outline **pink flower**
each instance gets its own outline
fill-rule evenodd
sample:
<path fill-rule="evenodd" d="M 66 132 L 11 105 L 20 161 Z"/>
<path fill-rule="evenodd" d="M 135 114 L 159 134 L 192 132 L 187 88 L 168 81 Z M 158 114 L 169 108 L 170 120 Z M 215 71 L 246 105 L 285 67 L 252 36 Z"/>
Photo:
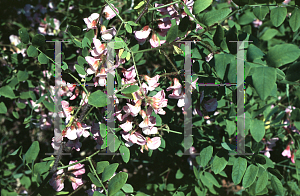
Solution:
<path fill-rule="evenodd" d="M 166 42 L 166 40 L 160 40 L 155 33 L 153 33 L 151 38 L 150 41 L 151 47 L 154 48 L 160 46 Z"/>
<path fill-rule="evenodd" d="M 103 11 L 104 15 L 107 20 L 110 20 L 116 16 L 115 12 L 111 9 L 109 5 L 106 5 Z M 119 12 L 117 8 L 114 8 L 116 7 L 112 4 L 110 4 L 115 10 L 119 15 Z"/>
<path fill-rule="evenodd" d="M 85 59 L 88 63 L 90 66 L 91 67 L 87 69 L 87 74 L 90 75 L 96 73 L 99 67 L 102 60 L 103 59 L 95 58 L 90 56 L 86 56 Z"/>
<path fill-rule="evenodd" d="M 74 140 L 69 140 L 66 144 L 66 146 L 71 148 L 72 150 L 75 149 L 76 151 L 80 151 L 80 149 L 82 145 L 82 143 L 78 141 L 80 140 L 78 138 Z"/>
<path fill-rule="evenodd" d="M 87 26 L 87 28 L 85 30 L 89 31 L 87 30 L 91 29 L 97 29 L 97 25 L 99 20 L 99 16 L 101 16 L 97 13 L 95 13 L 91 14 L 88 18 L 85 18 L 83 19 Z"/>
<path fill-rule="evenodd" d="M 158 83 L 158 81 L 160 77 L 161 76 L 157 75 L 154 77 L 150 78 L 149 76 L 145 75 L 144 78 L 147 82 L 148 83 L 148 87 L 147 90 L 152 91 L 157 87 L 158 87 L 160 83 Z"/>
<path fill-rule="evenodd" d="M 134 31 L 135 37 L 139 44 L 142 45 L 143 45 L 150 34 L 151 30 L 149 27 L 150 26 L 146 26 L 144 27 L 143 28 L 143 29 L 139 31 Z"/>
<path fill-rule="evenodd" d="M 130 112 L 133 117 L 137 116 L 141 109 L 142 100 L 141 102 L 141 100 L 138 100 L 134 106 L 128 103 L 127 104 L 129 107 Z"/>
<path fill-rule="evenodd" d="M 131 122 L 127 120 L 126 123 L 121 124 L 120 127 L 126 132 L 128 132 L 132 130 L 132 122 Z"/>
<path fill-rule="evenodd" d="M 71 176 L 69 176 L 70 181 L 71 179 L 73 189 L 75 190 L 80 186 L 83 184 L 82 178 L 82 174 L 86 173 L 85 172 L 84 164 L 78 163 L 80 164 L 78 164 L 68 167 L 68 171 L 72 172 L 75 177 Z M 69 164 L 72 164 L 77 162 L 77 160 L 73 161 L 70 161 Z"/>
<path fill-rule="evenodd" d="M 162 30 L 169 30 L 171 27 L 171 21 L 169 17 L 167 17 L 165 18 L 159 19 L 158 24 L 159 29 Z"/>
<path fill-rule="evenodd" d="M 254 20 L 253 23 L 254 27 L 258 28 L 258 27 L 262 25 L 262 21 L 261 21 L 258 19 Z"/>
<path fill-rule="evenodd" d="M 142 128 L 143 133 L 147 135 L 154 134 L 158 133 L 157 127 L 153 127 L 156 125 L 156 118 L 153 116 L 149 116 L 152 114 L 152 110 L 154 110 L 150 107 L 147 108 L 147 113 L 143 110 L 141 111 L 141 115 L 144 120 L 139 124 L 139 127 Z"/>
<path fill-rule="evenodd" d="M 155 113 L 158 114 L 165 115 L 165 111 L 162 108 L 167 106 L 167 101 L 169 100 L 165 99 L 165 94 L 164 90 L 159 91 L 155 96 L 154 96 L 150 98 L 149 97 L 150 103 L 150 104 L 154 110 Z"/>
<path fill-rule="evenodd" d="M 291 157 L 290 145 L 289 144 L 283 152 L 282 151 L 282 156 L 287 156 L 288 158 L 292 158 Z"/>
<path fill-rule="evenodd" d="M 86 173 L 85 172 L 84 164 L 78 163 L 78 164 L 68 167 L 68 171 L 72 173 L 72 175 L 68 175 L 64 174 L 62 169 L 57 172 L 54 174 L 53 175 L 49 183 L 56 191 L 61 191 L 64 187 L 64 180 L 67 176 L 72 183 L 72 186 L 75 191 L 79 186 L 80 186 L 83 184 L 82 179 L 82 174 Z M 69 165 L 77 162 L 77 160 L 75 161 L 71 161 L 70 160 Z"/>
<path fill-rule="evenodd" d="M 91 55 L 95 57 L 98 57 L 103 54 L 106 48 L 106 44 L 102 44 L 100 40 L 95 38 L 93 38 L 93 42 L 95 47 L 94 48 L 91 52 Z"/>
<path fill-rule="evenodd" d="M 272 151 L 272 148 L 275 147 L 276 143 L 277 140 L 278 142 L 279 138 L 271 138 L 270 141 L 266 141 L 263 137 L 263 141 L 265 145 L 266 144 L 265 150 L 264 151 L 260 151 L 264 153 L 264 155 L 268 157 L 269 159 L 270 157 L 270 151 Z"/>
<path fill-rule="evenodd" d="M 91 187 L 93 188 L 86 190 L 88 191 L 84 191 L 89 195 L 87 196 L 93 196 L 94 192 L 97 191 L 101 193 L 105 192 L 104 191 L 104 189 L 100 187 L 97 187 L 93 184 L 91 184 Z"/>
<path fill-rule="evenodd" d="M 149 149 L 154 150 L 158 148 L 161 144 L 161 138 L 159 137 L 152 137 L 154 138 L 149 139 L 151 138 L 147 138 L 147 145 L 146 145 Z"/>
<path fill-rule="evenodd" d="M 64 187 L 64 179 L 62 177 L 63 173 L 63 169 L 62 169 L 58 171 L 54 174 L 53 175 L 50 181 L 49 180 L 49 184 L 53 187 L 54 190 L 58 192 L 62 190 Z"/>
<path fill-rule="evenodd" d="M 69 107 L 69 103 L 68 102 L 63 100 L 64 101 L 61 101 L 62 106 L 64 114 L 65 114 L 66 120 L 67 121 L 69 121 L 71 117 L 71 115 L 73 112 L 73 107 Z"/>
<path fill-rule="evenodd" d="M 101 36 L 102 40 L 106 41 L 110 41 L 116 34 L 116 30 L 115 27 L 109 29 L 105 29 L 107 28 L 103 25 L 101 27 Z"/>
<path fill-rule="evenodd" d="M 136 74 L 135 67 L 133 66 L 131 67 L 126 70 L 121 71 L 123 72 L 124 79 L 123 77 L 122 80 L 122 85 L 126 84 L 130 84 L 136 82 L 135 78 L 136 76 Z"/>

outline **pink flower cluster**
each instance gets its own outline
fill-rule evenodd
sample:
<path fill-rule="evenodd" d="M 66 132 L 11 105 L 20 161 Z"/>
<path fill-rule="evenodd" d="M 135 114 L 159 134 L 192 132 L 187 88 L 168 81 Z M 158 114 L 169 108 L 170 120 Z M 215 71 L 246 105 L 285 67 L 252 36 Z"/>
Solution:
<path fill-rule="evenodd" d="M 55 190 L 59 192 L 60 191 L 64 188 L 64 182 L 67 178 L 68 179 L 71 181 L 73 189 L 75 190 L 80 186 L 83 184 L 82 177 L 82 176 L 85 172 L 84 164 L 78 163 L 78 164 L 68 167 L 68 172 L 66 173 L 64 173 L 63 169 L 62 169 L 58 171 L 54 174 L 53 175 L 49 183 L 54 189 Z M 77 162 L 77 160 L 75 161 L 71 161 L 70 160 L 69 165 Z"/>
<path fill-rule="evenodd" d="M 175 19 L 177 25 L 179 25 L 180 19 L 186 17 L 187 15 L 184 10 L 184 7 L 181 7 L 181 13 L 180 15 L 174 6 L 179 7 L 178 4 L 174 4 L 167 7 L 164 7 L 156 10 L 162 15 L 169 15 L 172 17 L 167 17 L 159 19 L 158 24 L 159 31 L 157 32 L 156 32 L 148 26 L 148 25 L 142 28 L 142 30 L 138 31 L 134 31 L 134 34 L 136 39 L 141 46 L 145 43 L 151 32 L 153 30 L 152 37 L 151 35 L 150 41 L 151 47 L 154 48 L 160 46 L 166 42 L 166 40 L 160 40 L 157 34 L 157 33 L 164 38 L 167 34 L 172 25 L 171 20 Z M 192 13 L 193 6 L 194 2 L 193 0 L 187 1 L 189 0 L 184 0 L 184 2 L 187 6 L 190 12 Z M 164 5 L 165 4 L 161 4 L 155 3 L 155 7 L 159 7 Z M 202 28 L 199 26 L 197 26 L 197 30 Z M 184 36 L 186 37 L 190 32 L 186 32 L 188 33 Z M 190 17 L 190 21 L 194 19 Z M 178 38 L 176 40 L 180 38 L 178 36 Z"/>

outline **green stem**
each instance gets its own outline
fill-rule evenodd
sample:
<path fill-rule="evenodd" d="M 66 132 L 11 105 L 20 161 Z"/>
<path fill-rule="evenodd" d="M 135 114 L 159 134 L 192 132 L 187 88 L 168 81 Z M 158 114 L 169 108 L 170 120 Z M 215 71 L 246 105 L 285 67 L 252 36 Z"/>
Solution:
<path fill-rule="evenodd" d="M 181 3 L 181 0 L 179 0 L 168 4 L 166 4 L 162 6 L 150 8 L 149 7 L 148 11 L 151 11 L 166 7 L 167 7 L 174 4 L 179 3 Z"/>
<path fill-rule="evenodd" d="M 97 174 L 95 169 L 92 163 L 90 158 L 88 158 L 88 160 L 92 168 L 94 174 L 100 183 L 106 194 L 107 196 L 108 194 L 108 193 L 102 182 Z"/>
<path fill-rule="evenodd" d="M 68 74 L 75 79 L 77 83 L 81 85 L 83 88 L 86 94 L 88 94 L 88 92 L 85 86 L 86 85 L 84 85 L 74 76 L 70 73 Z"/>
<path fill-rule="evenodd" d="M 88 159 L 89 159 L 96 155 L 101 151 L 99 150 L 97 151 L 88 157 L 86 157 L 86 158 L 79 161 L 65 166 L 59 167 L 56 169 L 58 170 L 67 168 L 72 166 L 83 162 L 88 161 Z"/>
<path fill-rule="evenodd" d="M 124 21 L 117 12 L 111 4 L 106 0 L 105 1 L 114 12 L 122 22 L 123 24 L 124 22 Z"/>
<path fill-rule="evenodd" d="M 167 131 L 169 133 L 170 132 L 178 134 L 184 134 L 181 132 L 179 132 L 167 129 L 162 128 L 159 130 Z"/>
<path fill-rule="evenodd" d="M 121 28 L 124 23 L 123 20 L 119 28 L 118 29 L 117 33 L 116 33 L 115 37 L 117 37 L 119 32 Z"/>

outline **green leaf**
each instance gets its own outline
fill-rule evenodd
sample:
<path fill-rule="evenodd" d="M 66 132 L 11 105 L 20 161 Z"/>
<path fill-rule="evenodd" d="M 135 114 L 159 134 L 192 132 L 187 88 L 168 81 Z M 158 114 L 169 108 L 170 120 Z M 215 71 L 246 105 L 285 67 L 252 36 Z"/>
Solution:
<path fill-rule="evenodd" d="M 77 64 L 75 64 L 75 68 L 78 73 L 82 75 L 86 75 L 86 71 L 85 73 L 84 67 L 81 66 Z"/>
<path fill-rule="evenodd" d="M 106 167 L 105 168 L 102 174 L 102 181 L 104 182 L 110 179 L 113 175 L 117 169 L 119 165 L 118 163 L 115 163 L 111 164 Z"/>
<path fill-rule="evenodd" d="M 235 59 L 234 55 L 230 54 L 216 54 L 215 56 L 214 54 L 215 62 L 215 67 L 217 75 L 222 79 L 224 79 L 225 74 L 227 66 L 230 65 L 231 62 L 235 60 Z"/>
<path fill-rule="evenodd" d="M 299 29 L 300 25 L 300 19 L 299 21 L 300 15 L 300 9 L 299 9 L 295 7 L 295 8 L 292 13 L 291 17 L 289 19 L 289 23 L 293 32 L 295 32 Z"/>
<path fill-rule="evenodd" d="M 30 147 L 27 151 L 24 156 L 27 163 L 30 164 L 36 159 L 40 150 L 39 146 L 39 142 L 38 141 L 34 141 Z"/>
<path fill-rule="evenodd" d="M 260 20 L 264 20 L 265 16 L 269 13 L 269 8 L 266 6 L 258 6 L 253 9 L 253 14 Z"/>
<path fill-rule="evenodd" d="M 93 41 L 94 35 L 94 31 L 95 30 L 91 29 L 85 33 L 85 37 L 89 39 L 90 43 L 94 42 Z"/>
<path fill-rule="evenodd" d="M 7 112 L 7 108 L 3 102 L 1 102 L 0 105 L 0 114 L 6 114 Z"/>
<path fill-rule="evenodd" d="M 38 61 L 42 64 L 47 64 L 48 63 L 48 59 L 46 55 L 44 53 L 40 53 L 38 57 Z"/>
<path fill-rule="evenodd" d="M 130 85 L 130 86 L 126 88 L 121 91 L 123 94 L 128 94 L 133 93 L 139 90 L 140 89 L 138 85 Z"/>
<path fill-rule="evenodd" d="M 287 11 L 286 7 L 277 7 L 273 9 L 272 8 L 270 16 L 272 24 L 276 27 L 280 26 L 284 21 L 286 17 L 287 13 Z"/>
<path fill-rule="evenodd" d="M 193 9 L 193 14 L 195 14 L 195 15 L 201 12 L 207 8 L 212 4 L 212 0 L 197 0 L 194 2 Z"/>
<path fill-rule="evenodd" d="M 246 170 L 247 166 L 247 160 L 241 157 L 237 157 L 239 158 L 235 159 L 233 166 L 232 173 L 232 179 L 234 184 L 237 185 L 240 183 Z"/>
<path fill-rule="evenodd" d="M 130 25 L 129 24 L 125 24 L 125 28 L 128 33 L 132 33 L 132 29 Z"/>
<path fill-rule="evenodd" d="M 85 47 L 90 48 L 91 46 L 91 41 L 88 39 L 90 38 L 84 37 L 82 41 L 82 47 L 84 48 Z"/>
<path fill-rule="evenodd" d="M 255 192 L 258 193 L 264 190 L 268 183 L 268 173 L 267 171 L 263 171 L 263 173 L 259 176 L 257 181 L 256 188 Z"/>
<path fill-rule="evenodd" d="M 217 187 L 219 187 L 220 189 L 221 185 L 219 183 L 212 174 L 208 172 L 204 172 L 204 175 L 209 181 L 210 182 Z"/>
<path fill-rule="evenodd" d="M 83 67 L 84 67 L 85 64 L 88 64 L 84 57 L 80 56 L 78 56 L 77 60 L 79 65 Z"/>
<path fill-rule="evenodd" d="M 19 119 L 19 113 L 15 111 L 12 112 L 12 113 L 15 118 L 18 119 Z"/>
<path fill-rule="evenodd" d="M 178 36 L 180 37 L 184 37 L 186 34 L 189 28 L 189 21 L 190 23 L 189 18 L 190 17 L 186 16 L 185 17 L 181 19 L 178 27 Z"/>
<path fill-rule="evenodd" d="M 292 62 L 299 58 L 300 54 L 300 50 L 298 47 L 298 46 L 291 44 L 281 44 L 275 46 L 270 49 L 266 56 L 266 59 L 269 66 L 275 67 L 279 67 L 281 66 Z"/>
<path fill-rule="evenodd" d="M 214 35 L 213 40 L 216 45 L 216 46 L 220 47 L 221 42 L 224 40 L 224 31 L 221 25 L 218 25 L 216 31 Z"/>
<path fill-rule="evenodd" d="M 274 37 L 275 37 L 278 32 L 276 29 L 269 28 L 269 30 L 268 28 L 260 38 L 262 40 L 266 41 L 270 40 Z"/>
<path fill-rule="evenodd" d="M 227 164 L 227 160 L 223 157 L 221 157 L 215 156 L 214 160 L 213 161 L 212 167 L 212 171 L 216 174 L 220 173 L 225 168 Z"/>
<path fill-rule="evenodd" d="M 231 11 L 229 8 L 222 8 L 224 9 L 210 11 L 204 14 L 203 19 L 203 21 L 206 26 L 210 26 L 224 19 L 228 16 Z"/>
<path fill-rule="evenodd" d="M 42 102 L 47 109 L 52 112 L 56 111 L 55 110 L 55 107 L 53 103 L 48 102 L 48 101 L 45 100 L 43 101 Z"/>
<path fill-rule="evenodd" d="M 18 32 L 22 42 L 25 44 L 28 44 L 30 40 L 29 35 L 26 28 L 20 28 Z"/>
<path fill-rule="evenodd" d="M 124 187 L 123 185 L 122 190 L 126 193 L 133 193 L 134 191 L 133 187 L 131 186 L 133 185 L 128 184 L 124 184 Z"/>
<path fill-rule="evenodd" d="M 125 163 L 129 163 L 128 162 L 130 158 L 130 151 L 127 147 L 122 145 L 122 147 L 121 145 L 119 149 L 122 157 L 122 158 Z"/>
<path fill-rule="evenodd" d="M 72 34 L 74 36 L 81 35 L 82 31 L 82 29 L 80 27 L 71 25 L 68 27 L 68 32 Z"/>
<path fill-rule="evenodd" d="M 120 49 L 125 47 L 124 44 L 124 42 L 122 38 L 116 37 L 115 38 L 115 42 L 110 42 L 109 45 L 110 43 L 114 44 L 114 49 Z"/>
<path fill-rule="evenodd" d="M 27 71 L 23 71 L 19 70 L 17 74 L 18 81 L 21 82 L 19 81 L 24 81 L 28 79 L 28 75 Z"/>
<path fill-rule="evenodd" d="M 171 27 L 167 33 L 166 40 L 166 42 L 170 43 L 174 41 L 178 36 L 178 26 L 175 21 L 175 19 L 174 19 L 170 22 L 172 22 L 172 26 Z"/>
<path fill-rule="evenodd" d="M 102 187 L 100 182 L 99 181 L 92 173 L 88 173 L 88 177 L 89 177 L 93 184 L 95 184 L 96 187 Z"/>
<path fill-rule="evenodd" d="M 109 163 L 108 161 L 100 161 L 102 162 L 97 162 L 97 169 L 96 167 L 97 174 L 99 174 L 103 172 L 105 168 L 106 167 L 110 164 Z"/>
<path fill-rule="evenodd" d="M 30 187 L 31 183 L 31 182 L 30 178 L 24 175 L 23 175 L 21 179 L 20 180 L 21 184 L 27 189 Z"/>
<path fill-rule="evenodd" d="M 205 148 L 200 152 L 200 165 L 203 167 L 205 167 L 211 159 L 212 157 L 213 151 L 213 147 L 211 146 L 209 146 Z"/>
<path fill-rule="evenodd" d="M 248 46 L 247 53 L 247 60 L 251 62 L 252 62 L 256 59 L 258 58 L 262 58 L 265 54 L 261 51 L 262 50 L 253 44 L 251 44 Z"/>
<path fill-rule="evenodd" d="M 226 131 L 228 134 L 230 136 L 236 132 L 236 126 L 237 126 L 235 122 L 236 121 L 226 120 Z"/>
<path fill-rule="evenodd" d="M 182 179 L 184 175 L 180 169 L 178 169 L 175 176 L 176 179 Z"/>
<path fill-rule="evenodd" d="M 107 128 L 106 124 L 102 123 L 101 125 L 100 123 L 100 134 L 102 138 L 106 137 L 107 133 Z"/>
<path fill-rule="evenodd" d="M 118 192 L 124 185 L 126 183 L 128 176 L 128 174 L 124 172 L 119 172 L 121 173 L 118 173 L 109 181 L 108 186 L 108 196 L 111 196 Z"/>
<path fill-rule="evenodd" d="M 253 68 L 250 68 L 254 70 L 252 77 L 254 87 L 258 94 L 261 100 L 264 100 L 270 95 L 274 85 L 276 81 L 276 71 L 274 68 L 270 67 L 257 67 Z"/>
<path fill-rule="evenodd" d="M 250 167 L 249 165 L 244 176 L 242 184 L 244 188 L 246 188 L 250 187 L 255 180 L 258 173 L 259 169 L 258 167 L 254 165 L 250 165 Z"/>
<path fill-rule="evenodd" d="M 284 194 L 283 186 L 281 182 L 276 176 L 272 176 L 271 179 L 271 185 L 273 189 L 278 195 L 283 196 Z"/>
<path fill-rule="evenodd" d="M 300 62 L 295 62 L 294 64 L 290 65 L 286 73 L 286 80 L 290 81 L 294 81 L 292 82 L 299 80 L 300 78 Z"/>
<path fill-rule="evenodd" d="M 256 142 L 260 142 L 264 136 L 265 135 L 265 131 L 264 122 L 262 120 L 254 119 L 252 120 L 251 121 L 250 128 L 250 132 L 252 136 Z"/>
<path fill-rule="evenodd" d="M 128 21 L 127 23 L 132 26 L 139 26 L 139 25 L 132 21 Z"/>
<path fill-rule="evenodd" d="M 13 91 L 10 86 L 7 85 L 0 88 L 0 95 L 11 99 L 15 98 L 15 95 Z"/>
<path fill-rule="evenodd" d="M 30 57 L 37 57 L 38 56 L 38 52 L 36 48 L 34 46 L 30 45 L 27 50 L 27 55 Z"/>
<path fill-rule="evenodd" d="M 103 107 L 107 105 L 107 95 L 101 91 L 99 90 L 96 91 L 92 93 L 91 94 L 88 99 L 88 104 L 89 104 L 96 107 Z"/>
<path fill-rule="evenodd" d="M 39 47 L 44 45 L 45 43 L 45 37 L 43 35 L 39 34 L 38 34 L 34 36 L 32 41 L 32 45 L 36 47 Z"/>

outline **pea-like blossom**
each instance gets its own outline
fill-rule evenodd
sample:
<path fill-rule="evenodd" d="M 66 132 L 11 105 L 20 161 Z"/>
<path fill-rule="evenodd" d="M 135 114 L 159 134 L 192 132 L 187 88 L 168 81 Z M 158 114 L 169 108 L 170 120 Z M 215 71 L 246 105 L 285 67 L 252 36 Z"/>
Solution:
<path fill-rule="evenodd" d="M 134 31 L 134 34 L 136 39 L 140 45 L 143 45 L 148 37 L 149 37 L 151 30 L 151 29 L 148 25 L 144 27 L 143 28 L 143 29 L 139 31 Z"/>
<path fill-rule="evenodd" d="M 72 186 L 75 191 L 79 186 L 83 185 L 82 176 L 85 172 L 84 164 L 78 163 L 78 164 L 68 167 L 68 171 L 72 174 L 70 175 L 68 175 L 64 173 L 62 169 L 55 173 L 53 175 L 50 181 L 49 182 L 52 187 L 58 192 L 62 190 L 64 187 L 64 181 L 65 179 L 69 179 L 72 183 Z M 77 160 L 73 161 L 70 161 L 69 164 L 72 164 L 77 162 Z"/>
<path fill-rule="evenodd" d="M 116 13 L 111 9 L 109 5 L 106 5 L 104 9 L 103 10 L 104 15 L 107 20 L 110 20 L 116 16 Z M 116 7 L 112 4 L 110 4 L 115 10 L 119 15 L 119 12 L 117 8 L 114 8 Z"/>
<path fill-rule="evenodd" d="M 99 20 L 99 16 L 101 16 L 97 13 L 95 13 L 91 14 L 88 18 L 85 18 L 83 19 L 87 26 L 88 27 L 85 29 L 83 29 L 88 31 L 90 29 L 97 29 L 97 25 Z"/>

